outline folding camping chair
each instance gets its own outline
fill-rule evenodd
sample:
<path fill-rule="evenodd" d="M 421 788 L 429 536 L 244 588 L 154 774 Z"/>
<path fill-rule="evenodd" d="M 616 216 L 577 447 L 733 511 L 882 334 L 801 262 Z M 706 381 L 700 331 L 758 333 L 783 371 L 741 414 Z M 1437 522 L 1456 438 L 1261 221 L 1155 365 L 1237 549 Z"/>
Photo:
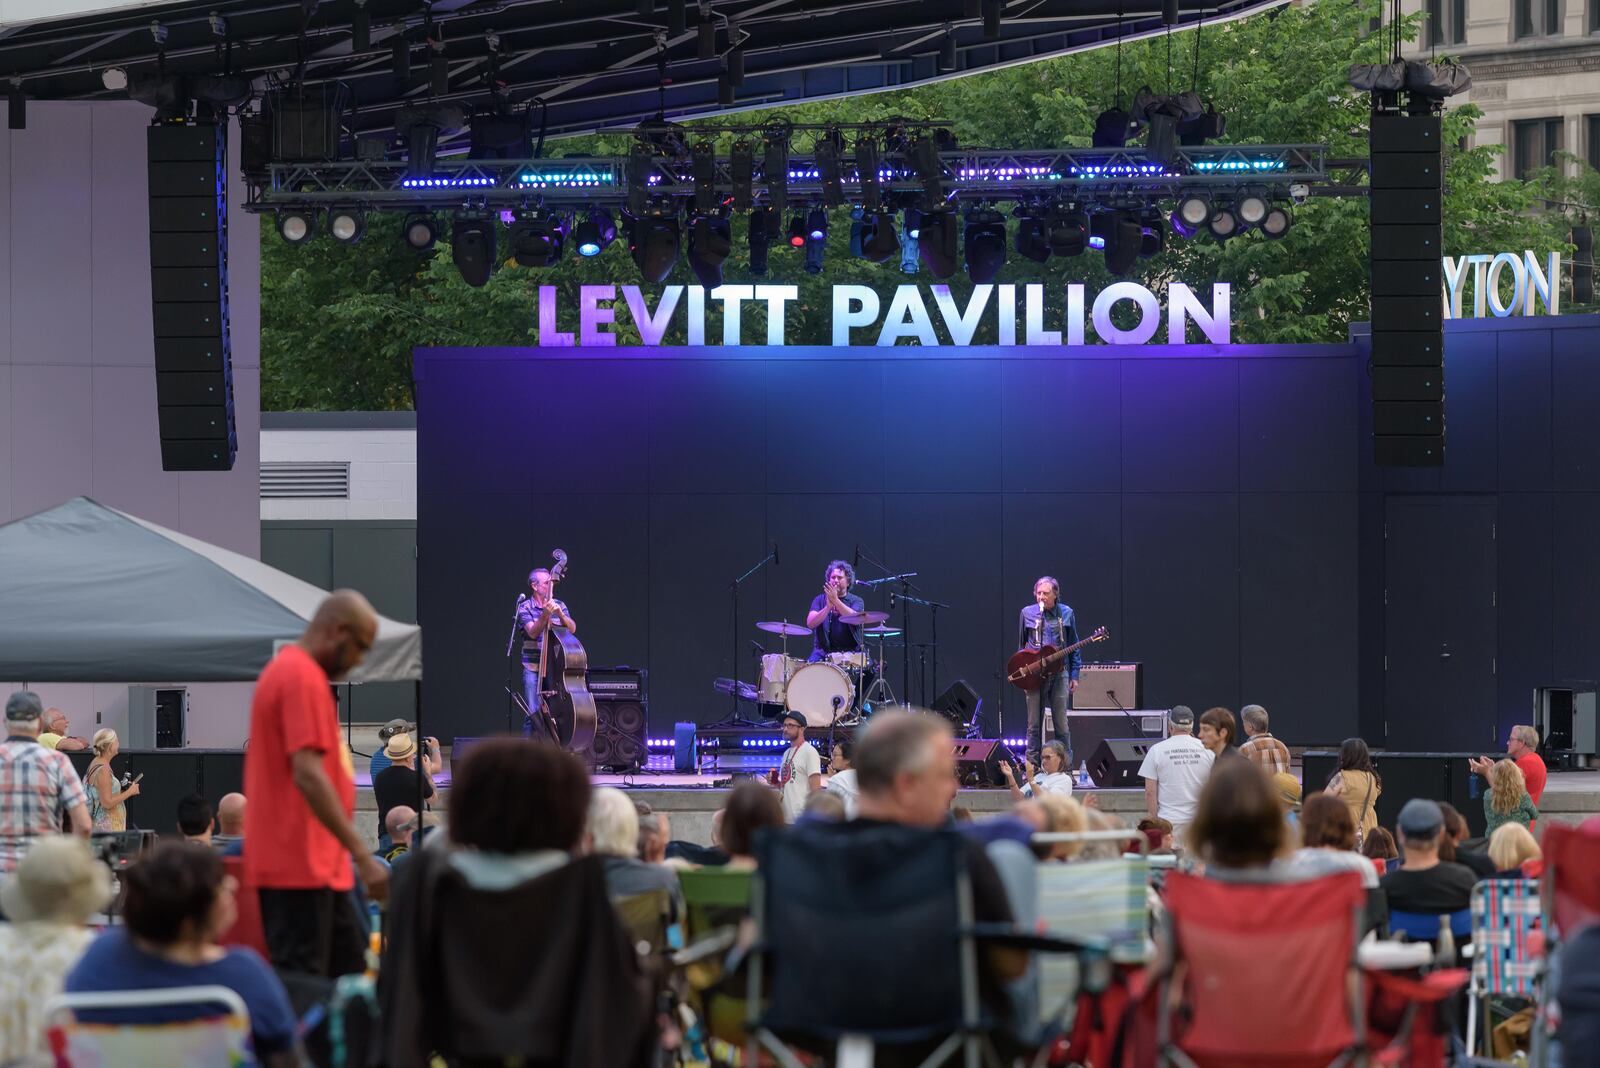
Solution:
<path fill-rule="evenodd" d="M 64 1068 L 95 1068 L 107 1064 L 162 1065 L 171 1068 L 196 1068 L 251 1063 L 249 1014 L 241 997 L 232 989 L 215 984 L 161 989 L 62 994 L 50 999 L 45 1010 L 50 1047 L 56 1054 L 55 1064 Z M 194 1019 L 161 1023 L 103 1023 L 78 1021 L 77 1014 L 102 1010 L 137 1010 L 173 1006 L 213 1007 L 219 1011 L 198 1014 Z"/>
<path fill-rule="evenodd" d="M 1545 827 L 1541 842 L 1546 869 L 1541 880 L 1546 960 L 1552 960 L 1563 944 L 1600 922 L 1600 834 L 1552 822 Z M 1553 983 L 1541 983 L 1539 991 L 1538 1019 L 1533 1030 L 1531 1063 L 1537 1066 L 1545 1063 L 1548 1032 L 1552 1019 Z"/>
<path fill-rule="evenodd" d="M 925 1068 L 947 1064 L 959 1056 L 969 1068 L 999 1062 L 994 1036 L 1005 1010 L 997 1005 L 999 985 L 980 976 L 979 953 L 996 945 L 1015 950 L 1079 951 L 1081 943 L 1020 934 L 1010 925 L 976 925 L 966 843 L 954 832 L 892 826 L 839 825 L 796 826 L 784 834 L 765 835 L 757 844 L 759 865 L 752 902 L 758 937 L 749 968 L 749 1004 L 754 1006 L 766 980 L 769 1001 L 750 1022 L 752 1064 L 759 1046 L 787 1068 L 802 1064 L 793 1049 L 830 1056 L 881 1048 L 896 1060 L 914 1058 Z"/>
<path fill-rule="evenodd" d="M 1539 886 L 1536 880 L 1490 879 L 1474 885 L 1471 906 L 1474 955 L 1471 969 L 1466 1040 L 1468 1054 L 1475 1054 L 1480 1002 L 1485 1035 L 1490 1029 L 1490 997 L 1516 997 L 1536 1000 L 1543 969 L 1541 954 L 1531 941 L 1541 914 Z"/>
<path fill-rule="evenodd" d="M 1160 1065 L 1197 1066 L 1337 1066 L 1355 1063 L 1361 1055 L 1365 1028 L 1355 956 L 1365 898 L 1359 874 L 1348 872 L 1302 882 L 1279 884 L 1228 883 L 1175 871 L 1166 878 L 1167 933 L 1172 958 L 1163 975 L 1157 1031 Z"/>

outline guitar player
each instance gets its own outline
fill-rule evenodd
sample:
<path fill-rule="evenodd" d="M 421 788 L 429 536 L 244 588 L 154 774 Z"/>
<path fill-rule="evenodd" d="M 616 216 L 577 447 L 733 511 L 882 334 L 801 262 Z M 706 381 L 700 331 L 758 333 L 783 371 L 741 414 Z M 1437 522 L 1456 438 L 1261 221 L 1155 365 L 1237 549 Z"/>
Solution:
<path fill-rule="evenodd" d="M 528 575 L 532 596 L 521 603 L 517 613 L 517 621 L 525 636 L 522 648 L 522 658 L 525 696 L 530 713 L 537 714 L 540 700 L 539 656 L 541 636 L 552 626 L 561 627 L 572 633 L 576 632 L 576 626 L 565 605 L 553 597 L 554 580 L 551 571 L 545 568 L 536 568 Z M 532 734 L 534 725 L 532 715 L 524 718 L 524 737 Z"/>
<path fill-rule="evenodd" d="M 1070 693 L 1076 688 L 1082 660 L 1081 653 L 1075 650 L 1067 659 L 1066 669 L 1047 679 L 1036 689 L 1026 692 L 1027 722 L 1027 760 L 1038 768 L 1042 746 L 1043 708 L 1049 708 L 1054 718 L 1055 737 L 1068 747 L 1070 768 L 1071 744 L 1068 711 Z M 1019 648 L 1038 649 L 1044 646 L 1061 649 L 1076 643 L 1078 639 L 1073 610 L 1060 602 L 1059 582 L 1047 574 L 1036 581 L 1033 588 L 1034 603 L 1023 608 L 1020 613 Z"/>

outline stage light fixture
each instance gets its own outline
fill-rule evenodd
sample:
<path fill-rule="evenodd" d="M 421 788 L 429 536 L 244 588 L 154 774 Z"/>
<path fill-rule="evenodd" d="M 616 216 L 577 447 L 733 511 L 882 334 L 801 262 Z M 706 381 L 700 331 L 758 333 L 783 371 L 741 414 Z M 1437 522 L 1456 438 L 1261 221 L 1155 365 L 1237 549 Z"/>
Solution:
<path fill-rule="evenodd" d="M 574 228 L 574 244 L 579 255 L 588 258 L 597 256 L 616 239 L 616 227 L 613 215 L 605 208 L 596 207 L 590 209 L 586 218 Z"/>
<path fill-rule="evenodd" d="M 1213 237 L 1220 241 L 1224 241 L 1237 235 L 1241 229 L 1238 218 L 1230 207 L 1219 205 L 1214 205 L 1207 221 L 1207 229 Z"/>
<path fill-rule="evenodd" d="M 842 175 L 840 156 L 842 149 L 842 139 L 837 130 L 828 130 L 814 145 L 814 157 L 817 165 L 819 180 L 822 187 L 824 206 L 837 207 L 843 204 Z"/>
<path fill-rule="evenodd" d="M 1006 232 L 1004 216 L 988 207 L 969 212 L 964 233 L 964 257 L 966 269 L 971 280 L 980 284 L 992 282 L 1006 262 Z"/>
<path fill-rule="evenodd" d="M 680 223 L 676 216 L 651 215 L 636 221 L 630 236 L 630 249 L 637 267 L 646 280 L 657 283 L 663 282 L 671 273 L 679 255 L 680 237 Z"/>
<path fill-rule="evenodd" d="M 796 213 L 791 217 L 788 228 L 788 242 L 792 248 L 803 248 L 806 243 L 805 217 L 800 213 Z"/>
<path fill-rule="evenodd" d="M 1166 226 L 1162 213 L 1151 210 L 1143 213 L 1140 218 L 1141 240 L 1138 255 L 1142 258 L 1149 258 L 1158 254 L 1164 249 Z"/>
<path fill-rule="evenodd" d="M 922 212 L 915 208 L 908 208 L 904 210 L 903 224 L 906 235 L 913 240 L 920 240 L 920 231 Z"/>
<path fill-rule="evenodd" d="M 862 136 L 857 141 L 855 148 L 855 158 L 859 184 L 861 189 L 861 203 L 869 212 L 878 209 L 881 204 L 881 158 L 877 142 L 870 137 Z"/>
<path fill-rule="evenodd" d="M 1111 212 L 1099 211 L 1090 216 L 1089 221 L 1087 246 L 1096 250 L 1104 250 L 1112 236 L 1114 225 L 1114 217 Z"/>
<path fill-rule="evenodd" d="M 1264 221 L 1270 207 L 1270 203 L 1265 192 L 1259 189 L 1247 189 L 1241 193 L 1235 202 L 1234 209 L 1239 222 L 1246 228 L 1258 226 Z"/>
<path fill-rule="evenodd" d="M 929 211 L 937 210 L 943 207 L 946 200 L 939 146 L 935 137 L 925 132 L 914 140 L 910 154 L 910 160 L 923 189 L 922 208 Z"/>
<path fill-rule="evenodd" d="M 692 220 L 689 230 L 687 257 L 690 268 L 702 285 L 708 289 L 713 289 L 721 285 L 723 280 L 723 264 L 731 250 L 731 224 L 725 216 L 701 215 Z"/>
<path fill-rule="evenodd" d="M 1206 198 L 1198 194 L 1186 194 L 1179 199 L 1172 214 L 1171 221 L 1173 230 L 1185 238 L 1192 237 L 1206 226 L 1211 214 L 1211 205 Z"/>
<path fill-rule="evenodd" d="M 509 242 L 513 258 L 518 265 L 533 268 L 543 268 L 557 265 L 561 260 L 565 243 L 565 233 L 562 219 L 541 211 L 519 212 L 510 227 Z"/>
<path fill-rule="evenodd" d="M 752 186 L 753 180 L 753 147 L 748 140 L 740 139 L 733 144 L 730 151 L 730 174 L 733 187 L 733 208 L 738 211 L 749 211 L 753 202 Z"/>
<path fill-rule="evenodd" d="M 695 142 L 691 149 L 691 162 L 694 191 L 694 211 L 703 214 L 710 214 L 717 206 L 717 193 L 715 188 L 716 168 L 715 145 L 710 139 Z"/>
<path fill-rule="evenodd" d="M 308 209 L 290 209 L 278 213 L 276 220 L 278 232 L 285 242 L 292 245 L 305 244 L 315 233 L 315 212 Z"/>
<path fill-rule="evenodd" d="M 1273 206 L 1268 210 L 1259 227 L 1264 236 L 1274 240 L 1282 238 L 1293 224 L 1292 214 L 1286 206 Z"/>
<path fill-rule="evenodd" d="M 433 247 L 438 238 L 438 225 L 431 215 L 419 213 L 408 216 L 404 222 L 402 232 L 408 246 L 418 251 L 424 251 Z"/>
<path fill-rule="evenodd" d="M 1016 248 L 1019 254 L 1032 261 L 1042 263 L 1046 261 L 1052 253 L 1044 220 L 1034 214 L 1017 214 Z"/>
<path fill-rule="evenodd" d="M 436 164 L 438 142 L 443 132 L 459 130 L 465 124 L 465 113 L 461 108 L 452 106 L 426 106 L 399 109 L 395 115 L 395 128 L 405 136 L 407 143 L 407 178 L 425 178 L 431 176 Z"/>
<path fill-rule="evenodd" d="M 359 54 L 371 50 L 371 22 L 370 15 L 366 9 L 366 0 L 357 0 L 356 9 L 352 21 L 352 31 L 351 50 L 353 54 Z"/>
<path fill-rule="evenodd" d="M 469 286 L 482 287 L 488 283 L 495 265 L 497 240 L 496 223 L 492 217 L 479 214 L 457 214 L 452 220 L 452 258 L 463 279 Z"/>
<path fill-rule="evenodd" d="M 947 30 L 941 41 L 938 56 L 938 70 L 942 73 L 949 73 L 957 70 L 958 65 L 957 42 L 953 31 Z"/>
<path fill-rule="evenodd" d="M 335 239 L 346 244 L 353 244 L 359 241 L 365 232 L 365 216 L 360 210 L 337 208 L 330 211 L 328 215 L 328 233 Z"/>
<path fill-rule="evenodd" d="M 1089 220 L 1083 211 L 1077 209 L 1052 211 L 1047 220 L 1047 236 L 1051 253 L 1057 256 L 1069 257 L 1081 255 L 1087 245 Z"/>
<path fill-rule="evenodd" d="M 767 202 L 780 220 L 787 208 L 788 170 L 789 143 L 787 129 L 780 127 L 769 127 L 764 134 L 763 171 L 763 181 L 767 188 Z"/>
<path fill-rule="evenodd" d="M 894 257 L 900 250 L 900 242 L 896 233 L 893 213 L 887 211 L 867 212 L 864 218 L 865 223 L 862 241 L 862 257 L 872 262 L 883 263 Z"/>
<path fill-rule="evenodd" d="M 820 242 L 826 240 L 828 229 L 828 216 L 826 210 L 819 208 L 813 208 L 807 212 L 805 229 L 807 240 L 811 242 Z"/>
<path fill-rule="evenodd" d="M 1112 108 L 1104 111 L 1097 116 L 1092 137 L 1092 146 L 1097 148 L 1108 147 L 1124 147 L 1132 130 L 1131 118 L 1128 112 L 1118 108 Z"/>
<path fill-rule="evenodd" d="M 1126 212 L 1105 213 L 1108 220 L 1104 249 L 1104 256 L 1107 269 L 1114 275 L 1124 275 L 1128 273 L 1141 254 L 1144 238 L 1144 232 L 1137 218 Z"/>
<path fill-rule="evenodd" d="M 924 212 L 921 218 L 918 242 L 921 259 L 935 278 L 943 280 L 953 276 L 957 268 L 957 219 L 952 211 Z"/>
<path fill-rule="evenodd" d="M 776 216 L 768 209 L 762 208 L 751 212 L 749 216 L 748 238 L 750 273 L 756 276 L 765 276 L 768 272 L 768 255 L 770 243 L 776 223 Z"/>

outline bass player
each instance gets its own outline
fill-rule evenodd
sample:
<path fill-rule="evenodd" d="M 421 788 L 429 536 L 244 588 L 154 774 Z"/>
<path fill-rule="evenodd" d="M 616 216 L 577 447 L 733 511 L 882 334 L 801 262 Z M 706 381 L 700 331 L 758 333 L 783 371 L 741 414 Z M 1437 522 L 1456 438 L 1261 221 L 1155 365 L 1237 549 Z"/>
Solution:
<path fill-rule="evenodd" d="M 1082 660 L 1081 653 L 1074 650 L 1067 659 L 1066 669 L 1046 678 L 1038 688 L 1026 692 L 1027 722 L 1026 748 L 1028 761 L 1035 767 L 1039 766 L 1043 727 L 1043 709 L 1049 708 L 1054 718 L 1055 737 L 1068 748 L 1070 764 L 1071 743 L 1068 711 L 1069 695 L 1076 688 Z M 1059 583 L 1053 576 L 1039 577 L 1033 588 L 1034 603 L 1023 608 L 1020 613 L 1019 648 L 1036 650 L 1047 645 L 1057 649 L 1063 649 L 1078 642 L 1074 613 L 1070 607 L 1060 603 Z"/>
<path fill-rule="evenodd" d="M 517 612 L 517 622 L 524 634 L 522 653 L 524 692 L 529 714 L 524 719 L 524 737 L 531 735 L 534 717 L 539 716 L 540 700 L 540 639 L 550 627 L 561 627 L 574 634 L 577 627 L 564 604 L 553 597 L 554 581 L 551 570 L 537 567 L 528 575 L 532 596 L 522 602 Z"/>

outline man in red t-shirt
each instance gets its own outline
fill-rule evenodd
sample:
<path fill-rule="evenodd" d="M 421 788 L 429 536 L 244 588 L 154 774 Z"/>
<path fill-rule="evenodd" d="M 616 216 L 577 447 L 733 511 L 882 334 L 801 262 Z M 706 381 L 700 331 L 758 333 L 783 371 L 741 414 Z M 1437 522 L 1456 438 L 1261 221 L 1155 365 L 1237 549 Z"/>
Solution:
<path fill-rule="evenodd" d="M 360 662 L 375 640 L 378 618 L 366 599 L 355 591 L 340 590 L 325 599 L 297 644 L 283 648 L 261 673 L 254 692 L 245 773 L 246 817 L 243 855 L 246 886 L 256 887 L 269 955 L 274 967 L 329 977 L 363 971 L 367 924 L 357 911 L 353 895 L 352 856 L 370 896 L 384 898 L 388 871 L 372 856 L 351 822 L 355 794 L 351 757 L 341 738 L 329 682 L 342 678 Z"/>
<path fill-rule="evenodd" d="M 1523 773 L 1527 790 L 1535 806 L 1539 806 L 1547 781 L 1547 767 L 1537 751 L 1540 739 L 1537 730 L 1529 725 L 1517 725 L 1511 729 L 1506 746 L 1506 756 L 1517 764 Z M 1472 770 L 1486 778 L 1494 762 L 1493 758 L 1481 757 L 1468 760 Z"/>

